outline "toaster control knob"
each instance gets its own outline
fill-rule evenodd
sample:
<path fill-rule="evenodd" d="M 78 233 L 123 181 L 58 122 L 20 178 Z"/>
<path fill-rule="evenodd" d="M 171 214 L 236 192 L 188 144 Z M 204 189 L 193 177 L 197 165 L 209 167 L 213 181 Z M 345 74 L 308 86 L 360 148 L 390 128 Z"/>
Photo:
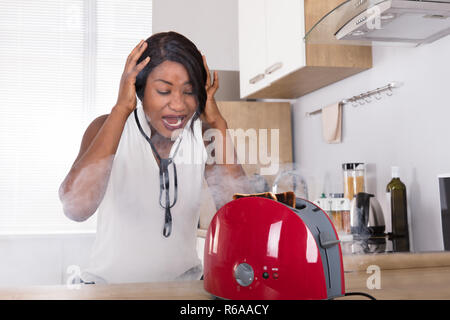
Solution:
<path fill-rule="evenodd" d="M 253 282 L 254 278 L 254 273 L 253 269 L 249 264 L 245 263 L 240 263 L 236 268 L 234 274 L 235 278 L 239 285 L 244 286 L 244 287 L 248 286 Z"/>

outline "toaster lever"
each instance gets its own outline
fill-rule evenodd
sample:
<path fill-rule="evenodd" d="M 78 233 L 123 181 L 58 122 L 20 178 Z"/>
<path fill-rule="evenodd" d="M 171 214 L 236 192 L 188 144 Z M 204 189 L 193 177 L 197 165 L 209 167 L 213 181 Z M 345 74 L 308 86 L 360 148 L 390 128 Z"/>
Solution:
<path fill-rule="evenodd" d="M 324 249 L 329 248 L 340 243 L 340 241 L 339 239 L 335 239 L 334 237 L 327 233 L 320 232 L 319 234 L 319 238 L 320 244 Z"/>

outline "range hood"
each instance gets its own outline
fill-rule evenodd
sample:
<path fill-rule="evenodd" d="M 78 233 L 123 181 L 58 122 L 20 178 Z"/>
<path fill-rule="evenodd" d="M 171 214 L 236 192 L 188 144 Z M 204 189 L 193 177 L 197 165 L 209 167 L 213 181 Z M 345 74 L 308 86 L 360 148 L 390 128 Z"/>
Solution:
<path fill-rule="evenodd" d="M 416 46 L 432 42 L 450 34 L 450 0 L 442 0 L 438 1 L 430 0 L 425 1 L 413 0 L 347 0 L 337 7 L 322 18 L 307 33 L 304 40 L 308 43 L 339 44 L 359 45 L 404 46 Z"/>

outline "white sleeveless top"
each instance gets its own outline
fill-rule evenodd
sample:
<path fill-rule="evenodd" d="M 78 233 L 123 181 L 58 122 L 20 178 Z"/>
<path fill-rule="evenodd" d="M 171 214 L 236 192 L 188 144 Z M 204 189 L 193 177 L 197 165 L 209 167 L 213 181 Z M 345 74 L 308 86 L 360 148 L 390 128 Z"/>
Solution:
<path fill-rule="evenodd" d="M 82 281 L 102 283 L 147 282 L 181 280 L 198 280 L 202 276 L 201 263 L 196 252 L 196 232 L 198 224 L 202 185 L 207 154 L 202 137 L 202 127 L 199 119 L 194 122 L 192 134 L 191 125 L 192 117 L 181 134 L 182 139 L 174 158 L 177 170 L 178 188 L 178 198 L 176 204 L 171 208 L 172 220 L 172 232 L 168 238 L 163 236 L 164 218 L 164 210 L 159 203 L 160 187 L 159 168 L 150 146 L 139 130 L 133 112 L 126 122 L 115 156 L 105 195 L 98 209 L 96 239 L 92 250 L 90 265 L 81 275 Z M 138 98 L 137 110 L 140 123 L 144 131 L 150 138 L 151 132 L 142 107 Z M 170 152 L 172 158 L 179 141 L 175 141 Z M 171 176 L 170 194 L 174 189 Z"/>

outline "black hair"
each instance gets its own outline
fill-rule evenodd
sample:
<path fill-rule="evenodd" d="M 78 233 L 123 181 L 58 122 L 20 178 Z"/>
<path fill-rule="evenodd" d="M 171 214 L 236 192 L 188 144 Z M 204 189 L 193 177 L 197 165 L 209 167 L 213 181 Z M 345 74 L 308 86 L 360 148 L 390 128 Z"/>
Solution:
<path fill-rule="evenodd" d="M 191 124 L 192 129 L 194 121 L 204 112 L 207 96 L 205 86 L 207 77 L 201 54 L 193 42 L 192 42 L 184 36 L 175 32 L 174 31 L 157 33 L 145 40 L 148 44 L 146 49 L 136 63 L 138 64 L 149 55 L 150 60 L 141 72 L 137 75 L 135 85 L 137 97 L 143 102 L 144 97 L 144 93 L 148 76 L 152 72 L 155 67 L 168 60 L 182 64 L 187 71 L 190 80 L 192 84 L 193 93 L 196 98 L 197 104 L 197 108 Z"/>

